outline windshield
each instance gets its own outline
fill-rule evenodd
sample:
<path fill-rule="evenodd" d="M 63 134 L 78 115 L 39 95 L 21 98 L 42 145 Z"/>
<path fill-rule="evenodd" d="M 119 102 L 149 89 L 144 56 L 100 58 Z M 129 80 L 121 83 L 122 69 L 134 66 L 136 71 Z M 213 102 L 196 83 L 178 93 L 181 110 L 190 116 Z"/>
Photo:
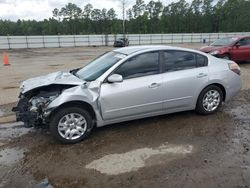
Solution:
<path fill-rule="evenodd" d="M 124 54 L 116 53 L 112 51 L 104 54 L 100 56 L 88 64 L 84 67 L 78 70 L 75 74 L 78 77 L 86 81 L 94 81 L 104 73 L 116 63 L 120 60 L 126 56 Z"/>
<path fill-rule="evenodd" d="M 227 46 L 232 44 L 238 39 L 236 38 L 223 38 L 219 39 L 212 43 L 211 46 Z"/>

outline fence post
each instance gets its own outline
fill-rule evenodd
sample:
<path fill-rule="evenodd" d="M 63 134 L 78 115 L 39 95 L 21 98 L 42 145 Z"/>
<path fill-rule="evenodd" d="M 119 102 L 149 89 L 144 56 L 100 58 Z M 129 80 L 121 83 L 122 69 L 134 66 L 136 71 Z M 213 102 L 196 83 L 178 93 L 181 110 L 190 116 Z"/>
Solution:
<path fill-rule="evenodd" d="M 43 40 L 43 46 L 45 49 L 45 43 L 44 34 L 42 38 Z"/>
<path fill-rule="evenodd" d="M 74 47 L 76 47 L 75 35 L 73 35 Z"/>
<path fill-rule="evenodd" d="M 88 34 L 88 46 L 90 46 L 90 38 Z"/>
<path fill-rule="evenodd" d="M 139 33 L 139 46 L 141 43 L 141 38 Z"/>
<path fill-rule="evenodd" d="M 105 34 L 105 46 L 108 46 L 108 34 Z"/>
<path fill-rule="evenodd" d="M 27 50 L 29 48 L 27 34 L 26 37 L 26 42 Z"/>
<path fill-rule="evenodd" d="M 193 33 L 191 33 L 191 43 L 193 43 Z"/>
<path fill-rule="evenodd" d="M 182 36 L 181 39 L 181 43 L 183 43 L 183 33 L 180 35 Z"/>
<path fill-rule="evenodd" d="M 59 48 L 61 48 L 60 41 L 60 33 L 58 36 L 58 40 Z"/>
<path fill-rule="evenodd" d="M 161 34 L 161 44 L 163 44 L 163 34 Z"/>
<path fill-rule="evenodd" d="M 11 49 L 10 44 L 10 42 L 9 35 L 7 36 L 8 48 Z"/>
<path fill-rule="evenodd" d="M 173 44 L 173 34 L 172 32 L 171 39 L 171 44 Z"/>
<path fill-rule="evenodd" d="M 152 46 L 152 34 L 150 34 L 150 43 Z"/>

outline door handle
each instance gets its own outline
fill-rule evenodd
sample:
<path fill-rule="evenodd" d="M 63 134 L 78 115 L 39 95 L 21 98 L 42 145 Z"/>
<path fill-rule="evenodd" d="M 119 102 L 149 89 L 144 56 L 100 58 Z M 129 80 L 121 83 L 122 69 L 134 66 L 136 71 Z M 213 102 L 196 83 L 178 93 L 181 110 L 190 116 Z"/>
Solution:
<path fill-rule="evenodd" d="M 198 78 L 206 77 L 208 75 L 205 73 L 200 73 L 197 75 L 197 79 Z"/>
<path fill-rule="evenodd" d="M 148 86 L 150 88 L 155 88 L 160 86 L 160 84 L 158 83 L 153 83 Z"/>

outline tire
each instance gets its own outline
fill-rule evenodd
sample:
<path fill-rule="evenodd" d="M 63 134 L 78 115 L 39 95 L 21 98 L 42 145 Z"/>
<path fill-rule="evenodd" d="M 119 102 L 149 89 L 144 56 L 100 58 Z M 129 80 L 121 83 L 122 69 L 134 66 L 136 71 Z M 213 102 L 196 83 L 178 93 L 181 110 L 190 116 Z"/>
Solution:
<path fill-rule="evenodd" d="M 200 114 L 206 115 L 214 113 L 219 109 L 222 104 L 223 99 L 223 95 L 222 91 L 218 86 L 214 85 L 211 85 L 202 90 L 198 98 L 196 106 L 196 112 L 198 112 Z M 219 95 L 218 96 L 218 97 L 215 96 Z M 208 97 L 209 96 L 211 97 Z"/>
<path fill-rule="evenodd" d="M 71 144 L 76 143 L 81 141 L 89 136 L 93 128 L 93 120 L 89 112 L 82 108 L 78 107 L 65 107 L 56 112 L 53 115 L 50 122 L 50 130 L 52 135 L 60 142 L 64 144 Z"/>
<path fill-rule="evenodd" d="M 226 54 L 222 56 L 222 59 L 230 60 L 231 58 L 229 54 Z"/>

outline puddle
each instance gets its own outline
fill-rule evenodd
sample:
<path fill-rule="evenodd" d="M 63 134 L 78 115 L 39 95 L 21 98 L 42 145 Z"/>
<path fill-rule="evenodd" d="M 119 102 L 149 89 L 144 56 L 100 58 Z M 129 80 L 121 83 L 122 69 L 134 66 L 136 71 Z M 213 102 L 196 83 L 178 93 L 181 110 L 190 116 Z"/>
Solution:
<path fill-rule="evenodd" d="M 36 185 L 33 186 L 33 188 L 53 188 L 53 187 L 49 182 L 48 178 L 45 178 L 45 179 Z"/>
<path fill-rule="evenodd" d="M 7 149 L 0 150 L 0 165 L 7 166 L 13 165 L 14 164 L 21 160 L 24 156 L 24 151 L 23 149 L 11 148 L 5 148 Z"/>
<path fill-rule="evenodd" d="M 185 154 L 191 153 L 193 149 L 192 145 L 170 145 L 166 143 L 154 148 L 143 148 L 130 151 L 125 153 L 119 154 L 113 154 L 107 155 L 97 160 L 93 161 L 86 166 L 87 169 L 94 169 L 104 174 L 112 175 L 116 175 L 128 172 L 135 171 L 146 166 L 156 165 L 176 159 L 179 156 L 185 156 Z"/>
<path fill-rule="evenodd" d="M 32 130 L 31 128 L 27 128 L 23 127 L 23 123 L 21 122 L 14 122 L 16 123 L 5 124 L 1 124 L 0 127 L 0 140 L 4 140 L 14 138 L 16 138 L 26 134 Z"/>

